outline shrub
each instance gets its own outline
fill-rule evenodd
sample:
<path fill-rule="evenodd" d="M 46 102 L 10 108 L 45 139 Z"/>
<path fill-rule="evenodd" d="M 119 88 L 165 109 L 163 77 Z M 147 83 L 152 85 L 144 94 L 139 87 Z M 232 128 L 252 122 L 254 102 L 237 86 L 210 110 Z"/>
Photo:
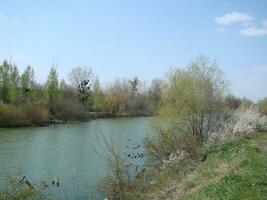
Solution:
<path fill-rule="evenodd" d="M 35 104 L 27 103 L 25 104 L 16 105 L 6 104 L 0 104 L 0 126 L 23 126 L 41 124 L 49 120 L 49 114 L 47 109 L 42 106 Z"/>
<path fill-rule="evenodd" d="M 29 103 L 22 105 L 21 106 L 21 107 L 26 116 L 27 119 L 29 120 L 30 124 L 40 124 L 48 121 L 49 119 L 49 113 L 48 109 L 38 104 L 34 104 Z"/>
<path fill-rule="evenodd" d="M 259 130 L 259 131 L 267 129 L 267 118 L 266 116 L 262 116 L 257 107 L 255 106 L 254 106 L 247 107 L 242 107 L 232 112 L 229 117 L 225 118 L 227 119 L 221 118 L 218 124 L 219 124 L 218 129 L 214 131 L 209 133 L 208 134 L 209 139 L 214 140 L 223 140 L 229 137 L 247 135 Z"/>
<path fill-rule="evenodd" d="M 127 165 L 126 161 L 124 160 L 120 150 L 113 140 L 109 141 L 103 136 L 101 141 L 105 147 L 105 151 L 102 155 L 106 162 L 107 170 L 107 175 L 100 181 L 98 189 L 104 194 L 107 199 L 121 200 L 125 200 L 142 199 L 141 197 L 148 184 L 146 177 L 146 169 L 144 168 L 141 170 L 137 170 L 134 165 Z"/>
<path fill-rule="evenodd" d="M 7 178 L 6 183 L 6 185 L 2 188 L 0 188 L 0 199 L 11 200 L 28 200 L 32 199 L 45 200 L 51 199 L 53 198 L 43 195 L 44 186 L 45 187 L 46 187 L 43 183 L 39 186 L 34 185 L 29 182 L 25 177 L 19 176 L 14 176 Z"/>
<path fill-rule="evenodd" d="M 178 152 L 184 152 L 189 158 L 194 159 L 197 155 L 202 145 L 202 141 L 200 136 L 199 135 L 195 135 L 191 133 L 185 134 L 187 133 L 180 133 L 179 130 L 175 129 L 169 129 L 165 130 L 159 129 L 156 135 L 145 138 L 144 142 L 144 146 L 150 163 L 157 167 L 164 163 L 164 160 L 169 160 L 170 156 L 175 154 Z"/>
<path fill-rule="evenodd" d="M 228 82 L 223 73 L 218 67 L 216 63 L 210 61 L 204 57 L 200 57 L 191 63 L 189 67 L 185 69 L 172 69 L 168 75 L 168 82 L 162 98 L 162 105 L 159 109 L 160 116 L 172 127 L 178 127 L 182 133 L 191 133 L 195 135 L 199 135 L 205 139 L 206 133 L 210 130 L 212 123 L 211 121 L 213 117 L 214 113 L 218 113 L 222 111 L 223 99 L 225 92 L 228 86 Z"/>
<path fill-rule="evenodd" d="M 12 105 L 6 104 L 0 104 L 0 125 L 3 126 L 21 125 L 26 122 L 24 121 L 25 117 L 24 114 L 21 108 L 20 107 L 16 107 Z M 28 123 L 27 121 L 26 123 Z"/>
<path fill-rule="evenodd" d="M 105 107 L 105 111 L 115 113 L 125 113 L 127 110 L 128 106 L 127 99 L 129 99 L 129 94 L 127 92 L 119 91 L 113 90 L 115 91 L 110 91 L 106 97 L 105 98 L 105 104 L 104 102 Z"/>
<path fill-rule="evenodd" d="M 89 119 L 89 113 L 87 109 L 79 102 L 75 100 L 69 99 L 65 99 L 67 100 L 62 100 L 58 101 L 52 105 L 54 112 L 55 113 L 53 117 L 54 117 L 57 119 L 63 120 L 66 121 L 88 121 Z"/>
<path fill-rule="evenodd" d="M 263 98 L 265 99 L 259 101 L 258 106 L 259 104 L 259 111 L 263 114 L 267 115 L 267 97 Z"/>

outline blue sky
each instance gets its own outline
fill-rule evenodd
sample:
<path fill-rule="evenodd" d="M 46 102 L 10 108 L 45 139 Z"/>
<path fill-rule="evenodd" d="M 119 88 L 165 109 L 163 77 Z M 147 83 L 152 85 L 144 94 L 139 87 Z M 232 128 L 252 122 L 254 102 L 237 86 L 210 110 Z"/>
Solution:
<path fill-rule="evenodd" d="M 37 81 L 44 82 L 51 66 L 55 59 L 60 77 L 66 79 L 69 72 L 74 66 L 90 66 L 98 76 L 102 84 L 106 85 L 116 78 L 137 76 L 148 82 L 157 77 L 163 77 L 170 67 L 185 67 L 190 60 L 202 55 L 206 55 L 211 59 L 215 59 L 228 78 L 232 82 L 231 89 L 232 93 L 241 97 L 245 96 L 253 100 L 257 100 L 267 95 L 267 0 L 237 0 L 233 1 L 221 0 L 205 0 L 201 1 L 179 0 L 123 0 L 67 1 L 48 0 L 44 1 L 10 0 L 0 0 L 0 59 L 13 57 L 13 62 L 18 65 L 21 71 L 29 64 L 34 67 Z"/>

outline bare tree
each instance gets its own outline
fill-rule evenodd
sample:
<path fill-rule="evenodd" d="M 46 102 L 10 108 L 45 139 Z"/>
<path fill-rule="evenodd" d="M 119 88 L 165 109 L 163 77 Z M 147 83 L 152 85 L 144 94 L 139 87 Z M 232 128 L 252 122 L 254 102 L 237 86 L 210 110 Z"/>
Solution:
<path fill-rule="evenodd" d="M 141 81 L 137 78 L 139 77 L 134 77 L 134 78 L 129 80 L 130 85 L 131 87 L 132 93 L 133 93 L 137 92 L 138 88 L 137 88 L 140 82 Z"/>
<path fill-rule="evenodd" d="M 73 87 L 78 88 L 80 84 L 84 81 L 88 81 L 92 83 L 94 82 L 94 78 L 95 76 L 91 68 L 85 67 L 75 67 L 77 68 L 73 68 L 71 72 L 70 72 L 68 77 L 69 79 L 69 80 L 73 86 Z"/>
<path fill-rule="evenodd" d="M 162 94 L 163 80 L 159 79 L 154 79 L 153 81 L 152 79 L 151 85 L 149 90 L 149 94 L 151 99 L 154 106 L 158 106 L 159 103 L 161 99 Z"/>

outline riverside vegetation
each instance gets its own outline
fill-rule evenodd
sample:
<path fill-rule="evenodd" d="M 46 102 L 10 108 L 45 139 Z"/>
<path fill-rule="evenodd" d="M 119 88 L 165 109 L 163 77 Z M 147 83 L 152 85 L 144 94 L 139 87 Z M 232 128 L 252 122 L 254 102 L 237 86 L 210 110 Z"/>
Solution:
<path fill-rule="evenodd" d="M 143 143 L 147 160 L 145 167 L 136 170 L 123 159 L 123 155 L 115 145 L 109 144 L 109 155 L 107 161 L 108 173 L 101 183 L 99 188 L 105 195 L 107 199 L 238 199 L 263 199 L 267 196 L 266 177 L 267 162 L 266 153 L 266 133 L 255 134 L 256 131 L 267 131 L 267 118 L 264 110 L 266 99 L 259 102 L 260 112 L 257 105 L 247 99 L 240 99 L 228 94 L 229 83 L 215 62 L 210 61 L 204 57 L 200 57 L 190 63 L 186 69 L 172 69 L 168 74 L 161 101 L 158 111 L 158 117 L 152 125 L 155 133 L 144 139 Z"/>
<path fill-rule="evenodd" d="M 0 126 L 17 126 L 40 125 L 52 122 L 75 121 L 86 121 L 91 118 L 100 117 L 133 116 L 145 116 L 154 114 L 161 97 L 161 90 L 163 83 L 161 79 L 154 79 L 149 87 L 145 87 L 144 83 L 140 81 L 136 76 L 131 79 L 119 79 L 105 88 L 101 87 L 97 77 L 90 68 L 84 67 L 79 67 L 73 68 L 68 77 L 69 85 L 63 79 L 59 81 L 56 67 L 52 67 L 44 85 L 36 82 L 33 68 L 29 66 L 20 75 L 16 65 L 12 64 L 5 59 L 0 66 Z"/>
<path fill-rule="evenodd" d="M 157 116 L 151 125 L 155 133 L 147 136 L 143 141 L 144 153 L 147 160 L 145 165 L 137 170 L 125 160 L 123 155 L 119 148 L 111 141 L 104 139 L 107 149 L 105 156 L 108 170 L 106 175 L 98 185 L 99 189 L 107 199 L 126 200 L 131 199 L 264 199 L 267 195 L 267 159 L 266 155 L 267 137 L 267 128 L 266 105 L 267 99 L 262 100 L 257 104 L 247 99 L 240 99 L 229 94 L 229 83 L 222 72 L 215 63 L 204 57 L 200 57 L 191 62 L 186 69 L 170 69 L 165 81 L 155 81 L 153 88 L 157 88 L 157 101 L 153 101 L 152 95 L 149 99 L 154 103 Z M 12 178 L 0 192 L 0 197 L 4 199 L 42 199 L 51 198 L 42 195 L 42 187 L 27 187 L 24 182 Z M 138 79 L 134 79 L 129 82 L 131 87 L 129 96 L 137 93 L 135 86 Z M 52 104 L 48 104 L 50 114 L 55 115 Z M 115 111 L 122 109 L 120 102 L 117 106 Z M 110 94 L 106 92 L 105 101 L 107 102 Z M 108 90 L 117 97 L 118 93 L 114 94 L 114 90 Z M 146 94 L 151 95 L 152 90 Z M 79 94 L 80 99 L 85 98 Z"/>

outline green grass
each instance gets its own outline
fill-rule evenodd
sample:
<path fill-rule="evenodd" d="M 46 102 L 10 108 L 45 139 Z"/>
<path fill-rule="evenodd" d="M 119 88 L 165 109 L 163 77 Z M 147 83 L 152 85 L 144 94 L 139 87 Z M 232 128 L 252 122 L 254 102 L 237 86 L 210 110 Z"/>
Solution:
<path fill-rule="evenodd" d="M 256 134 L 229 142 L 225 143 L 214 149 L 208 152 L 207 160 L 200 165 L 196 170 L 196 174 L 193 180 L 186 183 L 188 185 L 194 185 L 190 188 L 180 197 L 177 199 L 190 200 L 202 200 L 206 199 L 223 200 L 260 200 L 267 199 L 267 133 L 256 133 Z"/>
<path fill-rule="evenodd" d="M 165 187 L 159 188 L 155 199 L 166 199 L 189 200 L 267 200 L 267 132 L 263 133 L 256 133 L 247 137 L 239 138 L 223 143 L 204 152 L 201 158 L 202 162 L 195 167 L 193 171 L 183 177 L 178 181 L 173 181 L 165 184 Z"/>

